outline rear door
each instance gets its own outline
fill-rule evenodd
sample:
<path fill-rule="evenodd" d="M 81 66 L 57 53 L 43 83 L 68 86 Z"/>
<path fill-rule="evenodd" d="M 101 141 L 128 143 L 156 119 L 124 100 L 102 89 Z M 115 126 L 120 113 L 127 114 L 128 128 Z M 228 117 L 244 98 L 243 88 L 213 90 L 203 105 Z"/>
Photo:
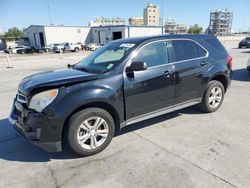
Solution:
<path fill-rule="evenodd" d="M 209 65 L 208 55 L 208 51 L 196 42 L 192 40 L 186 39 L 175 39 L 171 41 L 170 46 L 172 57 L 172 62 L 175 68 L 175 104 L 177 104 L 198 99 L 202 97 L 200 91 L 203 90 L 205 82 L 204 83 L 203 77 L 206 70 Z"/>
<path fill-rule="evenodd" d="M 174 99 L 174 72 L 173 65 L 169 64 L 168 52 L 166 42 L 154 42 L 146 45 L 139 50 L 137 54 L 128 64 L 131 62 L 146 62 L 148 67 L 147 70 L 135 72 L 130 76 L 124 73 L 124 91 L 126 111 L 126 119 L 128 120 L 143 115 L 160 110 L 169 106 L 173 105 Z"/>

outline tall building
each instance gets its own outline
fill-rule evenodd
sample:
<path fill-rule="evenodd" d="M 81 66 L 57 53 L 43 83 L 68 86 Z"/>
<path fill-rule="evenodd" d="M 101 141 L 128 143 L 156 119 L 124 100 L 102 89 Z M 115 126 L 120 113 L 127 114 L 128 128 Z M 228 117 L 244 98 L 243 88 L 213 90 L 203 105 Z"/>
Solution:
<path fill-rule="evenodd" d="M 153 5 L 152 3 L 148 3 L 147 7 L 144 10 L 144 25 L 153 26 L 159 26 L 160 24 L 160 15 L 159 6 Z"/>
<path fill-rule="evenodd" d="M 144 21 L 143 17 L 133 17 L 129 18 L 129 25 L 137 26 L 140 25 L 138 26 L 143 25 L 144 25 Z"/>
<path fill-rule="evenodd" d="M 233 13 L 228 11 L 227 9 L 223 10 L 218 9 L 214 12 L 211 12 L 210 15 L 210 23 L 209 25 L 208 32 L 213 34 L 221 36 L 223 35 L 227 35 L 231 34 L 232 24 L 233 17 Z"/>
<path fill-rule="evenodd" d="M 125 25 L 126 22 L 125 19 L 117 17 L 115 18 L 108 18 L 100 17 L 96 17 L 94 21 L 90 21 L 89 23 L 89 27 L 103 26 L 118 25 Z"/>

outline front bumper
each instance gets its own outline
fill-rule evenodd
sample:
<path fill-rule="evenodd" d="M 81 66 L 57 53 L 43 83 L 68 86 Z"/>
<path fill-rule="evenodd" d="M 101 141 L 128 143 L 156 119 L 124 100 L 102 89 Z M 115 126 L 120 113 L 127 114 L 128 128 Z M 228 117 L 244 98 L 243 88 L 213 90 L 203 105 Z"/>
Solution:
<path fill-rule="evenodd" d="M 59 119 L 61 118 L 57 118 L 51 114 L 41 113 L 36 112 L 25 108 L 25 104 L 18 102 L 15 98 L 9 118 L 9 121 L 18 132 L 28 140 L 28 141 L 44 150 L 50 152 L 58 152 L 62 151 L 61 136 L 61 124 L 62 120 Z"/>

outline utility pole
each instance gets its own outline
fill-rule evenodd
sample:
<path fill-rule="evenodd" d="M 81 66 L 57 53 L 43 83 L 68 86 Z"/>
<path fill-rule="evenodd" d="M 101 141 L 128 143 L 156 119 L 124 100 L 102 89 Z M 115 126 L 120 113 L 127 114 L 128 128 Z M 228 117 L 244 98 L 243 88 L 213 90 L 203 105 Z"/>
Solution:
<path fill-rule="evenodd" d="M 50 21 L 50 25 L 53 25 L 52 20 L 50 8 L 50 5 L 49 0 L 47 0 L 48 5 L 48 9 Z"/>
<path fill-rule="evenodd" d="M 161 16 L 162 26 L 164 26 L 164 0 L 161 0 Z"/>

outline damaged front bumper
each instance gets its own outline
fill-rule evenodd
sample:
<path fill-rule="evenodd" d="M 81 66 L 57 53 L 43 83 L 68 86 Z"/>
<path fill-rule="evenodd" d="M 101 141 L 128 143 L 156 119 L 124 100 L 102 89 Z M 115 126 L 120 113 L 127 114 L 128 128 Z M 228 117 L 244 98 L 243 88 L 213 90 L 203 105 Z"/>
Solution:
<path fill-rule="evenodd" d="M 23 104 L 15 99 L 12 108 L 9 118 L 8 117 L 9 121 L 17 131 L 33 144 L 48 152 L 58 152 L 62 151 L 61 136 L 62 124 L 62 120 L 53 115 L 50 109 L 50 113 L 42 113 L 27 109 L 26 104 Z"/>

